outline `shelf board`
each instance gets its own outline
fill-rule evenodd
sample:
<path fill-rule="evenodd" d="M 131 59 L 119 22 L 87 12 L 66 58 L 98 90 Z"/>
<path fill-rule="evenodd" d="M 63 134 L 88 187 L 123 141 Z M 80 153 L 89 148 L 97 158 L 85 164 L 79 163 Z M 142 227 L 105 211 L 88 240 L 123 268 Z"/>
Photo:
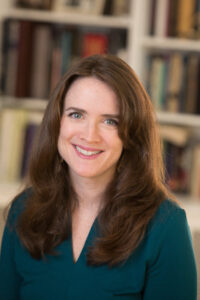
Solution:
<path fill-rule="evenodd" d="M 191 114 L 181 113 L 162 112 L 157 112 L 156 114 L 159 123 L 172 124 L 176 125 L 189 126 L 196 127 L 200 127 L 200 116 Z"/>
<path fill-rule="evenodd" d="M 6 16 L 15 19 L 20 19 L 37 21 L 42 22 L 59 23 L 79 25 L 92 26 L 104 27 L 117 28 L 122 28 L 126 29 L 130 28 L 131 20 L 130 16 L 109 16 L 85 14 L 75 13 L 71 13 L 64 11 L 46 11 L 30 9 L 21 9 L 13 8 L 7 12 Z"/>
<path fill-rule="evenodd" d="M 31 110 L 36 111 L 44 111 L 47 105 L 48 101 L 45 99 L 24 98 L 17 98 L 6 96 L 0 96 L 0 107 L 5 108 L 15 108 Z"/>
<path fill-rule="evenodd" d="M 200 52 L 200 40 L 195 40 L 178 38 L 160 37 L 144 37 L 142 38 L 141 39 L 141 44 L 144 48 L 148 48 L 156 50 L 165 50 L 163 51 L 169 50 L 188 51 Z"/>

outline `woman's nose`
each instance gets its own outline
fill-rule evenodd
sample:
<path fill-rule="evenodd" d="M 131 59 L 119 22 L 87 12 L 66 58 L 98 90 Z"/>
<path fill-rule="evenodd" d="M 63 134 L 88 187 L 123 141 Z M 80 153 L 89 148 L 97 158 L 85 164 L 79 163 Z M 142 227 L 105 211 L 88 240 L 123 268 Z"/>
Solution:
<path fill-rule="evenodd" d="M 91 122 L 87 122 L 83 128 L 82 130 L 81 137 L 81 138 L 86 140 L 86 141 L 91 143 L 95 143 L 100 141 L 100 135 L 99 131 L 98 124 L 95 123 L 97 122 L 92 121 Z"/>

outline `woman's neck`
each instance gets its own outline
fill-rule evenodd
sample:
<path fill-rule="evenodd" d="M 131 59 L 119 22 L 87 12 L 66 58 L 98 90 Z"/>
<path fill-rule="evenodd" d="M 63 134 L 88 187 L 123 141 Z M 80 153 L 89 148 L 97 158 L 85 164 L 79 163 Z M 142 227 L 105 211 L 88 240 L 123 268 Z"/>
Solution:
<path fill-rule="evenodd" d="M 105 191 L 107 186 L 109 182 L 107 180 L 107 185 L 104 177 L 104 180 L 100 178 L 86 178 L 73 176 L 73 174 L 70 174 L 72 185 L 76 193 L 78 200 L 78 208 L 82 210 L 95 210 L 99 211 L 102 208 L 103 204 Z"/>

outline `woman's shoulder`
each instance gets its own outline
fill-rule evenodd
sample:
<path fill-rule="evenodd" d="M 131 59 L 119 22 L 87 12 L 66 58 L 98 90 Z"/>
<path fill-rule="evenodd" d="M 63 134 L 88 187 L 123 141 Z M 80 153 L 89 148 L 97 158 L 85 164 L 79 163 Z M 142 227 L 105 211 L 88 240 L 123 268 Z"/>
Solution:
<path fill-rule="evenodd" d="M 172 224 L 174 224 L 174 227 L 179 224 L 183 223 L 187 223 L 185 210 L 175 201 L 170 199 L 164 199 L 160 205 L 159 206 L 152 220 L 150 221 L 149 226 L 149 232 L 159 231 L 159 232 L 163 231 Z"/>
<path fill-rule="evenodd" d="M 186 214 L 183 208 L 181 207 L 179 203 L 174 200 L 170 199 L 164 199 L 159 206 L 155 216 L 156 216 L 157 219 L 161 219 L 161 221 L 164 217 L 164 219 L 171 218 L 173 219 L 174 218 L 178 215 Z"/>

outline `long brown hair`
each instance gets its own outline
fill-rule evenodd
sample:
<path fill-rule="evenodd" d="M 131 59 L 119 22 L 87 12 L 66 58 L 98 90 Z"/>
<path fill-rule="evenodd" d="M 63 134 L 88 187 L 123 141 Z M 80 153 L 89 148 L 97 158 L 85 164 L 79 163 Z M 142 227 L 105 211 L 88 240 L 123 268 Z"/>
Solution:
<path fill-rule="evenodd" d="M 17 229 L 19 235 L 22 242 L 33 257 L 39 259 L 47 253 L 53 253 L 54 248 L 68 237 L 71 220 L 71 208 L 76 196 L 70 181 L 67 164 L 61 162 L 57 147 L 58 138 L 63 107 L 64 98 L 71 84 L 79 77 L 92 76 L 109 85 L 115 92 L 119 102 L 120 110 L 119 135 L 123 143 L 123 152 L 118 164 L 115 176 L 107 188 L 105 195 L 105 204 L 98 216 L 98 221 L 100 233 L 92 247 L 88 248 L 88 263 L 97 265 L 106 263 L 112 266 L 125 261 L 137 247 L 144 237 L 148 225 L 163 199 L 169 195 L 164 183 L 162 155 L 155 117 L 151 102 L 145 90 L 134 72 L 125 62 L 118 58 L 110 55 L 95 55 L 82 59 L 71 67 L 61 80 L 50 98 L 31 156 L 28 177 L 32 192 L 26 203 L 25 208 L 19 219 Z"/>

